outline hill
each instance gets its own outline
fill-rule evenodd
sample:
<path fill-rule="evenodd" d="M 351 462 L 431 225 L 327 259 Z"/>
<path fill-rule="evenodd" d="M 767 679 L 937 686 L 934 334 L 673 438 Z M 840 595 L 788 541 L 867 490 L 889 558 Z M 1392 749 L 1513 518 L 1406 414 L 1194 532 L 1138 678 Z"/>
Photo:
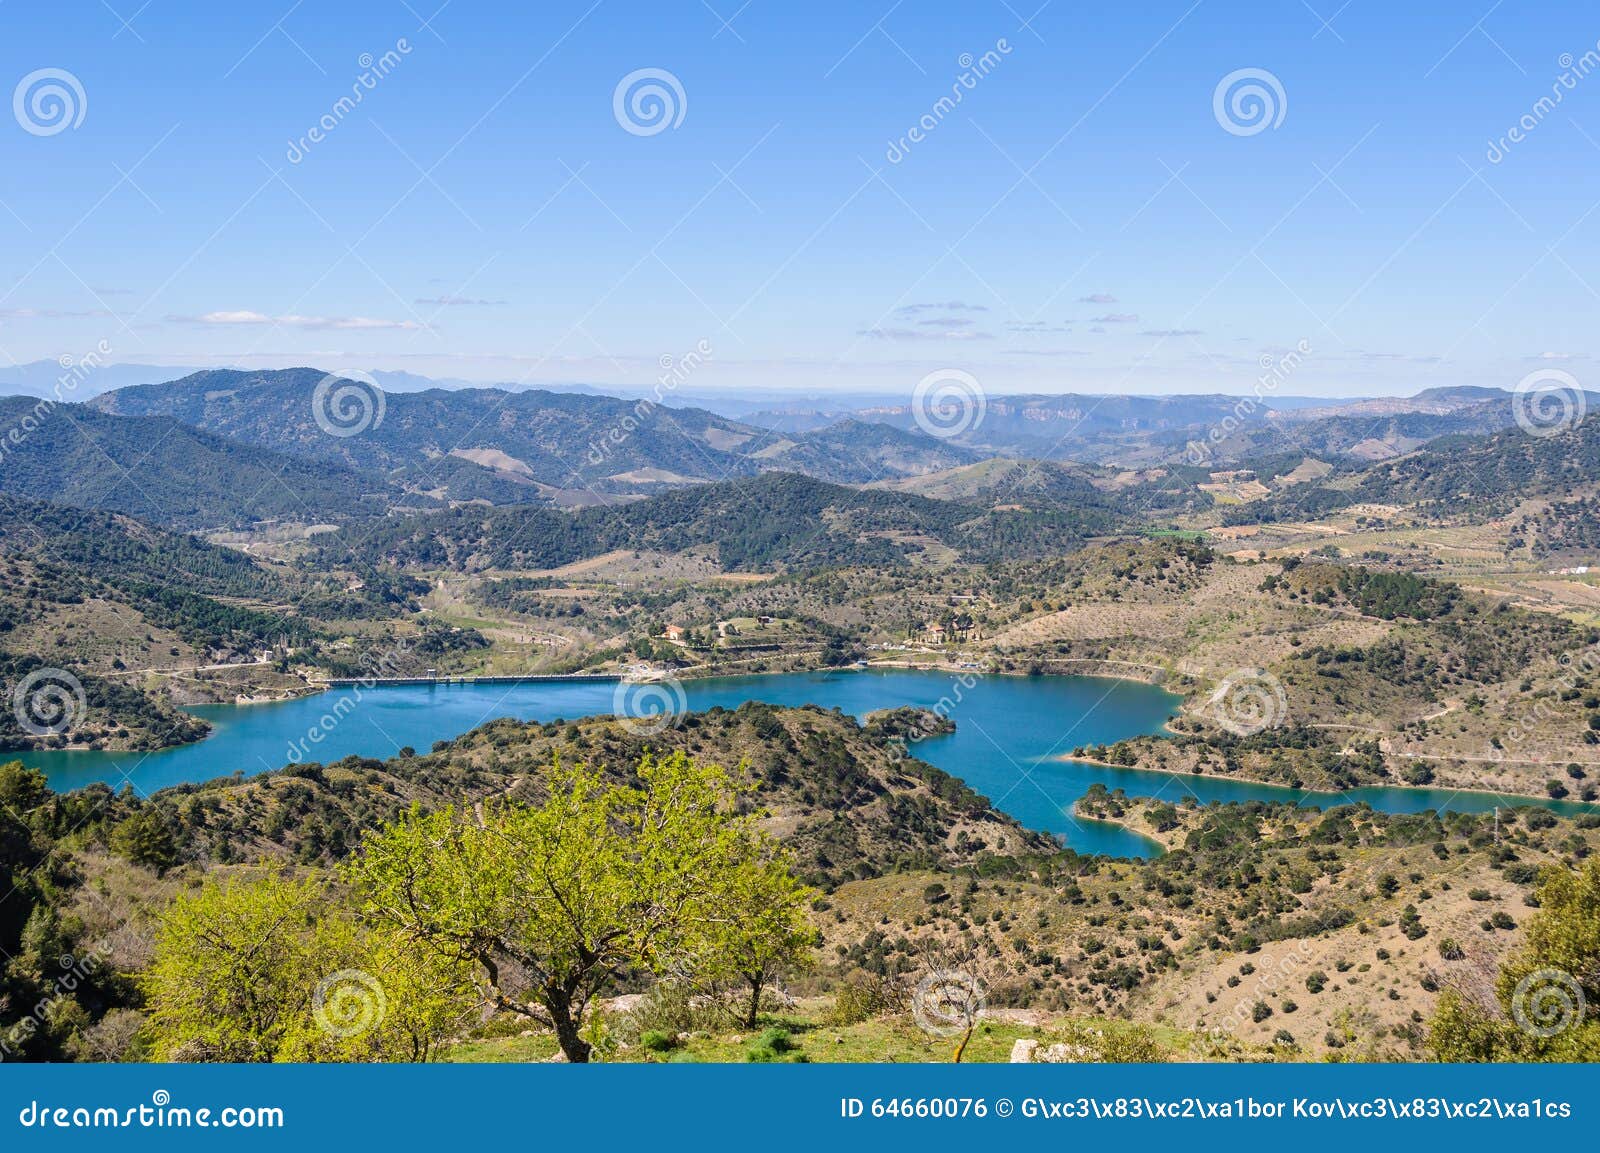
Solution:
<path fill-rule="evenodd" d="M 885 478 L 916 477 L 971 463 L 981 455 L 920 433 L 854 419 L 845 419 L 799 435 L 777 438 L 754 453 L 753 458 L 764 468 L 795 472 L 837 483 L 866 484 Z"/>
<path fill-rule="evenodd" d="M 1600 422 L 1591 419 L 1550 435 L 1534 436 L 1517 427 L 1485 436 L 1446 436 L 1417 451 L 1363 470 L 1342 469 L 1313 484 L 1296 485 L 1271 498 L 1227 511 L 1227 523 L 1240 524 L 1315 517 L 1358 504 L 1413 506 L 1426 515 L 1481 521 L 1505 515 L 1530 497 L 1570 498 L 1583 495 L 1600 480 Z"/>
<path fill-rule="evenodd" d="M 1156 463 L 1169 455 L 1173 444 L 1180 449 L 1188 438 L 1204 435 L 1207 429 L 1242 420 L 1247 425 L 1264 421 L 1268 410 L 1263 405 L 1241 410 L 1241 397 L 1210 394 L 1174 396 L 1105 396 L 1065 394 L 1045 396 L 1004 396 L 987 398 L 981 421 L 949 442 L 976 451 L 981 455 L 1130 464 Z M 909 404 L 873 406 L 856 412 L 858 417 L 908 430 L 916 427 L 916 409 Z"/>
<path fill-rule="evenodd" d="M 325 564 L 366 563 L 468 571 L 554 568 L 620 549 L 682 553 L 697 551 L 714 558 L 723 571 L 775 571 L 847 565 L 897 566 L 956 557 L 979 562 L 1005 554 L 1024 556 L 1071 548 L 1090 535 L 1113 529 L 1111 502 L 1095 493 L 1095 503 L 1045 511 L 991 509 L 878 490 L 856 490 L 788 473 L 766 473 L 754 478 L 684 488 L 624 506 L 582 509 L 569 515 L 538 507 L 485 508 L 476 506 L 397 520 L 377 528 L 346 531 L 326 539 L 315 561 Z"/>
<path fill-rule="evenodd" d="M 383 480 L 331 460 L 318 461 L 228 439 L 190 427 L 171 416 L 129 416 L 110 414 L 86 405 L 56 405 L 23 397 L 0 397 L 0 428 L 12 430 L 0 444 L 0 493 L 85 508 L 120 512 L 166 526 L 193 529 L 239 527 L 266 520 L 323 522 L 379 513 L 389 503 Z"/>
<path fill-rule="evenodd" d="M 363 385 L 365 408 L 352 404 L 344 415 L 318 411 L 314 401 L 327 374 L 310 367 L 267 372 L 207 371 L 168 383 L 119 389 L 91 402 L 101 411 L 125 415 L 164 416 L 250 445 L 383 474 L 406 488 L 448 500 L 487 500 L 493 503 L 601 503 L 619 497 L 648 495 L 669 487 L 756 474 L 772 467 L 800 471 L 838 482 L 928 471 L 971 459 L 965 453 L 921 434 L 889 432 L 852 422 L 790 439 L 694 408 L 581 393 L 483 388 L 438 389 L 380 395 Z"/>
<path fill-rule="evenodd" d="M 976 463 L 902 479 L 877 482 L 875 487 L 942 500 L 974 504 L 1014 504 L 1043 508 L 1059 505 L 1092 505 L 1105 503 L 1107 499 L 1102 489 L 1106 476 L 1105 471 L 1051 461 L 1032 461 L 996 457 Z"/>

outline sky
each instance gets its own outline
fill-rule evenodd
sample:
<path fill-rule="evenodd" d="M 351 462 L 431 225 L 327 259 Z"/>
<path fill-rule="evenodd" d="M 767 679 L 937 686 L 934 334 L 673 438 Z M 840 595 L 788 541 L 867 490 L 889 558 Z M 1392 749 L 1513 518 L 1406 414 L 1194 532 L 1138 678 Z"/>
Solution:
<path fill-rule="evenodd" d="M 907 392 L 929 372 L 970 372 L 989 392 L 1250 392 L 1285 350 L 1299 349 L 1284 395 L 1382 395 L 1458 384 L 1513 386 L 1530 372 L 1556 367 L 1587 383 L 1600 342 L 1600 10 L 1582 3 L 1183 0 L 1119 5 L 1007 0 L 444 2 L 440 0 L 216 4 L 165 0 L 0 0 L 0 94 L 12 92 L 11 116 L 0 115 L 0 366 L 61 357 L 169 365 L 383 369 L 478 381 L 645 386 L 690 359 L 693 389 Z"/>

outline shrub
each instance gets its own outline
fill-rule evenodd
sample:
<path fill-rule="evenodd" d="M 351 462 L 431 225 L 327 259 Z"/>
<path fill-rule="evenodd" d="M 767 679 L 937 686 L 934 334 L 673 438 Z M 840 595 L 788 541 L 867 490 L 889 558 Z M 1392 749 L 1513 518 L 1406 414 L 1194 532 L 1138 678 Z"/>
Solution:
<path fill-rule="evenodd" d="M 830 1024 L 843 1026 L 857 1024 L 889 1011 L 895 1007 L 895 1001 L 882 979 L 876 980 L 854 980 L 842 984 L 836 992 L 834 1006 L 828 1018 Z"/>
<path fill-rule="evenodd" d="M 760 1047 L 769 1048 L 778 1053 L 788 1052 L 796 1047 L 788 1029 L 781 1027 L 773 1027 L 767 1029 L 756 1039 L 755 1044 Z"/>
<path fill-rule="evenodd" d="M 746 1061 L 758 1063 L 768 1063 L 780 1060 L 804 1060 L 804 1056 L 793 1052 L 796 1047 L 789 1030 L 781 1027 L 773 1027 L 767 1029 L 754 1040 L 746 1052 Z"/>
<path fill-rule="evenodd" d="M 640 1046 L 651 1052 L 666 1052 L 676 1047 L 677 1042 L 676 1035 L 662 1030 L 647 1030 L 640 1035 Z"/>

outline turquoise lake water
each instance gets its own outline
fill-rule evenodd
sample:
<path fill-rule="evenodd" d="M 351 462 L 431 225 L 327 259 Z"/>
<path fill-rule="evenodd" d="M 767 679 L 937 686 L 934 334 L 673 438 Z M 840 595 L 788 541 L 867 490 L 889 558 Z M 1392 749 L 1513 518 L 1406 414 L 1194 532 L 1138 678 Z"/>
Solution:
<path fill-rule="evenodd" d="M 1386 812 L 1418 812 L 1434 808 L 1479 812 L 1498 806 L 1534 804 L 1564 812 L 1586 811 L 1592 806 L 1435 789 L 1370 787 L 1341 794 L 1322 794 L 1212 777 L 1143 772 L 1060 760 L 1072 748 L 1161 732 L 1180 699 L 1149 684 L 1090 677 L 1011 677 L 903 670 L 844 670 L 690 681 L 683 685 L 687 708 L 697 711 L 755 700 L 778 705 L 814 704 L 856 716 L 902 704 L 932 708 L 945 698 L 957 732 L 915 744 L 913 754 L 957 776 L 1024 825 L 1053 833 L 1079 852 L 1145 857 L 1156 850 L 1152 842 L 1125 830 L 1072 817 L 1072 805 L 1094 782 L 1176 802 L 1189 795 L 1202 801 L 1287 800 L 1325 806 L 1360 800 Z M 616 684 L 541 682 L 512 685 L 438 685 L 342 689 L 275 704 L 195 706 L 190 711 L 214 724 L 212 736 L 196 744 L 149 753 L 29 752 L 14 756 L 45 771 L 53 788 L 65 791 L 97 781 L 132 785 L 145 794 L 170 785 L 277 769 L 297 759 L 331 762 L 351 754 L 387 759 L 407 745 L 420 752 L 494 718 L 552 721 L 614 712 Z M 319 743 L 305 741 L 342 699 L 350 706 Z"/>

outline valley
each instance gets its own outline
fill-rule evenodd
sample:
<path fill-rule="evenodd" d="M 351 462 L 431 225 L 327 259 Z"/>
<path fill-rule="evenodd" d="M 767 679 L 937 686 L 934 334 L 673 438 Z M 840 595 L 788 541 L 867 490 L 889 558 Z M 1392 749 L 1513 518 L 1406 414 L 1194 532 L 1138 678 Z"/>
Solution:
<path fill-rule="evenodd" d="M 1098 400 L 992 402 L 988 431 L 945 441 L 871 408 L 788 433 L 709 412 L 574 394 L 428 389 L 382 397 L 383 419 L 349 435 L 329 434 L 311 406 L 323 372 L 219 373 L 123 389 L 48 412 L 0 477 L 0 657 L 26 710 L 0 718 L 12 864 L 28 907 L 2 927 L 6 950 L 104 949 L 134 981 L 108 975 L 27 1044 L 39 1056 L 179 1054 L 156 980 L 160 937 L 191 889 L 215 899 L 303 900 L 341 925 L 365 840 L 420 815 L 543 804 L 552 766 L 583 763 L 620 788 L 659 752 L 737 771 L 756 799 L 731 805 L 811 889 L 804 964 L 778 967 L 756 1029 L 626 963 L 597 987 L 589 1020 L 607 1060 L 943 1059 L 939 1043 L 908 1024 L 908 986 L 952 955 L 982 980 L 986 1007 L 967 1059 L 1006 1059 L 1014 1048 L 1090 1060 L 1416 1059 L 1451 1052 L 1460 1005 L 1494 1014 L 1494 970 L 1520 964 L 1537 885 L 1591 859 L 1600 811 L 1600 608 L 1583 519 L 1600 477 L 1591 423 L 1530 438 L 1496 396 L 1449 390 L 1391 403 L 1258 410 L 1224 438 L 1225 398 L 1168 398 L 1097 425 Z M 577 1043 L 505 1010 L 471 1024 L 463 991 L 429 1033 L 428 1054 L 454 1060 L 542 1060 Z M 4 995 L 21 1005 L 48 977 L 31 961 L 8 967 Z M 151 442 L 184 444 L 182 470 L 150 465 L 136 453 Z"/>

